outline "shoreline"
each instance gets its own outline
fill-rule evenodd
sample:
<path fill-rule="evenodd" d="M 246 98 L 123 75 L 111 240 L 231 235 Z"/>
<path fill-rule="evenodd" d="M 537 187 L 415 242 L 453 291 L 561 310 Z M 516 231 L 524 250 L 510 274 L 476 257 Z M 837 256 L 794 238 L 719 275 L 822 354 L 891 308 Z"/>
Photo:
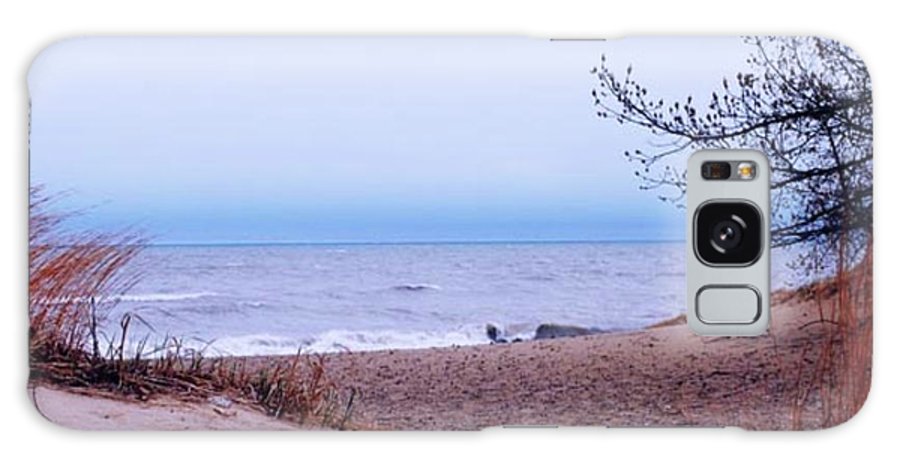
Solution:
<path fill-rule="evenodd" d="M 827 394 L 814 387 L 801 396 L 797 388 L 815 384 L 815 359 L 808 351 L 827 337 L 827 324 L 816 324 L 821 302 L 795 291 L 773 294 L 772 323 L 768 335 L 752 338 L 694 336 L 681 315 L 658 322 L 642 330 L 497 344 L 309 355 L 323 360 L 328 378 L 341 389 L 359 391 L 350 421 L 356 429 L 474 430 L 505 425 L 701 426 L 706 427 L 737 426 L 749 429 L 817 428 L 829 422 L 817 413 Z M 209 419 L 209 405 L 202 401 L 186 403 L 187 411 L 173 415 L 173 404 L 185 403 L 173 398 L 156 398 L 140 403 L 110 399 L 108 393 L 100 400 L 128 404 L 125 415 L 102 423 L 110 428 L 160 428 L 172 425 L 171 417 L 194 417 L 203 428 L 227 427 Z M 76 401 L 60 401 L 59 405 L 69 416 L 83 415 L 88 423 L 70 422 L 86 429 L 97 423 L 96 415 L 82 403 L 100 396 L 93 394 Z M 253 372 L 292 359 L 290 355 L 219 358 L 246 365 Z M 297 428 L 296 424 L 269 417 L 252 407 L 240 414 L 252 421 L 250 428 Z M 154 417 L 148 423 L 128 417 Z M 834 304 L 833 294 L 823 304 Z"/>

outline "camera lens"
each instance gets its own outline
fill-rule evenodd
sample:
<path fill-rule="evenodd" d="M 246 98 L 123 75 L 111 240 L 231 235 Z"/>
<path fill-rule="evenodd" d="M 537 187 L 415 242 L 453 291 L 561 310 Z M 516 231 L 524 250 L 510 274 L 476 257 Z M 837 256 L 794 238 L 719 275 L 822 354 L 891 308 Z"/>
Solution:
<path fill-rule="evenodd" d="M 726 253 L 728 250 L 733 249 L 740 245 L 742 237 L 741 226 L 736 220 L 725 220 L 716 224 L 710 234 L 714 244 L 714 248 L 718 247 L 717 250 L 721 249 L 720 253 Z"/>
<path fill-rule="evenodd" d="M 745 202 L 710 202 L 702 205 L 695 214 L 694 235 L 694 249 L 701 261 L 711 266 L 728 265 L 749 265 L 756 261 L 762 251 L 763 223 L 759 210 L 752 204 Z"/>

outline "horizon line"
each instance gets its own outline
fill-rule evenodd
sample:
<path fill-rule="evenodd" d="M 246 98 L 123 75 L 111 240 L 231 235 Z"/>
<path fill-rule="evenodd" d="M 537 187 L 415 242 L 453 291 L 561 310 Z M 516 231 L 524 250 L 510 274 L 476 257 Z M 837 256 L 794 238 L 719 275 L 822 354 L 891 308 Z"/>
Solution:
<path fill-rule="evenodd" d="M 220 246 L 224 247 L 229 246 L 307 246 L 340 245 L 352 246 L 357 245 L 479 245 L 502 244 L 577 244 L 582 243 L 586 244 L 593 243 L 669 243 L 684 242 L 684 239 L 497 239 L 475 240 L 446 240 L 436 239 L 434 240 L 386 240 L 382 241 L 368 240 L 333 240 L 311 241 L 228 241 L 192 242 L 152 242 L 147 244 L 148 247 L 165 247 Z"/>

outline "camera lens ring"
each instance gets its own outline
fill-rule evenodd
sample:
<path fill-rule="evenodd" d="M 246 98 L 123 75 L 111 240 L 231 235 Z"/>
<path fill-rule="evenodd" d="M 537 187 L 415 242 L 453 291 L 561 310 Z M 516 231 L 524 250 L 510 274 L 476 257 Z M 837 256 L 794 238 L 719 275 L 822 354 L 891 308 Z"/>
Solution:
<path fill-rule="evenodd" d="M 759 209 L 754 203 L 740 199 L 723 199 L 721 200 L 710 200 L 699 205 L 694 212 L 692 238 L 694 253 L 703 264 L 714 267 L 745 267 L 753 265 L 762 254 L 764 247 L 763 241 L 767 236 L 764 229 L 765 223 Z M 724 233 L 721 238 L 717 236 L 716 231 Z M 731 230 L 725 230 L 724 224 L 730 226 Z"/>

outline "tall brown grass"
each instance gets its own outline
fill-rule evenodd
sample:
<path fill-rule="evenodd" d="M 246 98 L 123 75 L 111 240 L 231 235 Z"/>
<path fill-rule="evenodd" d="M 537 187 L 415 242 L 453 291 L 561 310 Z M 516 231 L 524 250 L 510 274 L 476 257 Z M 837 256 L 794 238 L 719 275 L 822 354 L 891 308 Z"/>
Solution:
<path fill-rule="evenodd" d="M 151 346 L 146 338 L 139 340 L 132 351 L 126 354 L 130 327 L 137 315 L 125 313 L 114 332 L 101 341 L 100 328 L 110 325 L 106 318 L 120 296 L 137 283 L 140 273 L 132 264 L 145 245 L 145 240 L 137 233 L 63 233 L 63 224 L 70 215 L 53 212 L 53 199 L 38 188 L 30 190 L 29 247 L 29 337 L 31 381 L 101 390 L 143 400 L 155 395 L 175 396 L 188 401 L 224 396 L 232 400 L 257 406 L 270 415 L 303 423 L 316 422 L 326 427 L 347 428 L 356 395 L 356 390 L 342 391 L 328 378 L 325 357 L 298 354 L 291 358 L 272 360 L 267 366 L 252 368 L 241 358 L 206 358 L 202 350 L 189 348 L 179 338 L 167 337 Z"/>
<path fill-rule="evenodd" d="M 797 372 L 797 396 L 793 413 L 793 427 L 798 429 L 806 427 L 808 420 L 821 427 L 837 425 L 851 418 L 863 405 L 870 389 L 872 362 L 873 332 L 873 257 L 871 241 L 867 247 L 861 261 L 853 264 L 848 263 L 845 251 L 846 243 L 842 240 L 838 252 L 837 272 L 832 280 L 815 285 L 807 293 L 814 301 L 819 318 L 812 324 L 806 324 L 804 330 L 814 326 L 821 331 L 821 337 L 811 337 L 804 348 L 814 361 L 807 371 Z"/>
<path fill-rule="evenodd" d="M 136 273 L 122 272 L 143 248 L 144 242 L 138 234 L 130 233 L 113 234 L 84 232 L 73 234 L 61 233 L 62 225 L 69 215 L 53 213 L 50 208 L 54 199 L 44 194 L 40 188 L 32 188 L 30 192 L 29 217 L 29 340 L 32 361 L 41 361 L 43 357 L 55 355 L 78 355 L 85 349 L 93 327 L 105 316 L 105 312 L 115 301 L 115 297 L 125 292 L 134 285 L 139 277 Z M 98 347 L 95 343 L 91 354 L 96 357 Z"/>

